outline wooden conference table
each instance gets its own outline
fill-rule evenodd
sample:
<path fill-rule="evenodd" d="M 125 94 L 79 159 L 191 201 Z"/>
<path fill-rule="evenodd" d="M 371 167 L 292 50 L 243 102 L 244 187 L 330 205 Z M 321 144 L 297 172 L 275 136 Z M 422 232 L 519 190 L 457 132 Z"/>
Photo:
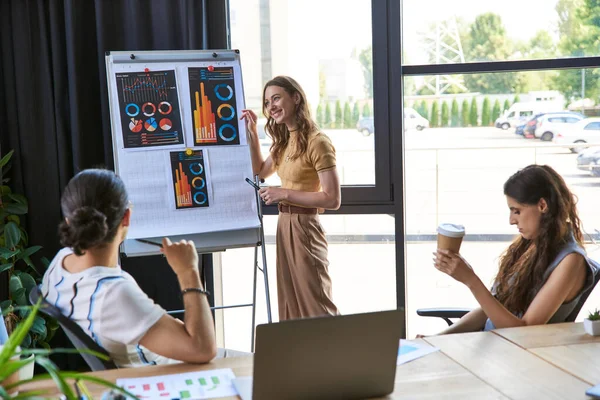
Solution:
<path fill-rule="evenodd" d="M 600 383 L 600 337 L 585 335 L 582 323 L 565 323 L 530 327 L 502 329 L 490 332 L 481 332 L 429 337 L 422 340 L 442 350 L 397 367 L 395 392 L 386 399 L 436 399 L 440 398 L 463 399 L 586 399 L 585 389 Z M 236 376 L 251 376 L 253 357 L 241 357 L 216 360 L 206 365 L 182 364 L 102 371 L 90 374 L 115 382 L 117 378 L 130 378 L 224 368 L 231 368 Z M 48 389 L 50 397 L 57 394 L 54 384 L 47 380 L 28 385 L 26 389 Z M 101 398 L 101 393 L 106 389 L 89 384 L 91 391 L 95 398 Z"/>

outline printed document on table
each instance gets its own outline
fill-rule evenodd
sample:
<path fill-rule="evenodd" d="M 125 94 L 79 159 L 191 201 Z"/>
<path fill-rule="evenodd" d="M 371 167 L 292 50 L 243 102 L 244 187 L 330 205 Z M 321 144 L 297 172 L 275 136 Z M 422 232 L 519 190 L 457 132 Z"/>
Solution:
<path fill-rule="evenodd" d="M 402 339 L 401 338 L 398 352 L 397 365 L 400 365 L 424 356 L 426 355 L 441 350 L 428 344 L 420 342 L 415 342 Z"/>
<path fill-rule="evenodd" d="M 118 379 L 116 383 L 119 386 L 142 399 L 154 399 L 158 398 L 171 399 L 188 399 L 192 400 L 199 399 L 208 399 L 232 396 L 237 396 L 238 394 L 232 383 L 235 376 L 232 370 L 228 368 L 226 369 L 221 369 L 178 374 L 155 376 L 139 378 Z"/>

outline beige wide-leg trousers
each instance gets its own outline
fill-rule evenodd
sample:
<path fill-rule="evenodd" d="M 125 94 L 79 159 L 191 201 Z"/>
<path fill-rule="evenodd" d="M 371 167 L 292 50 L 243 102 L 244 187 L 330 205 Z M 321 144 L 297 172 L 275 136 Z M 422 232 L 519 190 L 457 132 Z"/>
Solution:
<path fill-rule="evenodd" d="M 320 223 L 318 214 L 303 214 L 284 212 L 279 212 L 276 239 L 276 260 L 279 315 L 280 320 L 284 320 L 329 315 L 338 315 L 339 311 L 332 300 L 332 285 L 328 270 L 328 247 L 324 232 Z"/>

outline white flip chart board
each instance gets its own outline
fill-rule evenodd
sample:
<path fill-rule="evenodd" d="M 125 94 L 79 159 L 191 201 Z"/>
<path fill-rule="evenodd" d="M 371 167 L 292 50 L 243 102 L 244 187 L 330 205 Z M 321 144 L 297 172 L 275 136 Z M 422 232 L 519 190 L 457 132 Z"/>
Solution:
<path fill-rule="evenodd" d="M 204 51 L 159 51 L 107 52 L 106 60 L 115 172 L 124 180 L 132 205 L 132 220 L 127 239 L 121 249 L 128 255 L 158 254 L 158 248 L 135 240 L 146 239 L 157 242 L 164 236 L 194 240 L 200 252 L 207 252 L 256 245 L 259 241 L 260 221 L 258 217 L 255 191 L 244 179 L 252 177 L 251 161 L 244 123 L 239 118 L 245 103 L 239 52 L 235 50 L 208 50 Z"/>

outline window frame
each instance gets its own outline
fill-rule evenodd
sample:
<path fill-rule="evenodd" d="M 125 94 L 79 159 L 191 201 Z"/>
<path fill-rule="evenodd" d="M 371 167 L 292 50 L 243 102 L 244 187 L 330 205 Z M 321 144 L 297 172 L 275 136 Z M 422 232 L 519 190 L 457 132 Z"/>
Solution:
<path fill-rule="evenodd" d="M 371 1 L 372 46 L 373 76 L 378 76 L 373 81 L 373 102 L 375 134 L 373 135 L 375 155 L 375 183 L 362 185 L 342 185 L 342 205 L 339 210 L 327 212 L 343 214 L 356 214 L 391 213 L 394 202 L 391 167 L 390 124 L 390 107 L 389 102 L 391 89 L 389 83 L 392 71 L 388 56 L 391 50 L 389 46 L 389 34 L 387 26 L 388 16 L 388 4 L 384 1 Z M 231 50 L 230 6 L 227 1 L 227 17 L 228 35 L 227 46 Z M 278 214 L 277 206 L 263 206 L 263 213 L 267 215 Z M 380 21 L 386 21 L 383 25 Z"/>
<path fill-rule="evenodd" d="M 514 60 L 477 62 L 470 62 L 450 64 L 416 64 L 404 65 L 402 61 L 393 63 L 390 68 L 399 72 L 400 79 L 403 83 L 405 77 L 440 75 L 497 73 L 508 72 L 561 70 L 570 69 L 595 69 L 600 68 L 600 56 L 583 56 L 581 57 L 574 57 L 550 59 Z M 404 266 L 397 265 L 398 306 L 406 304 L 406 299 L 400 299 L 400 289 L 405 287 Z M 398 7 L 401 11 L 403 0 L 385 0 L 391 8 Z M 397 204 L 404 202 L 405 191 L 396 196 Z M 405 262 L 405 256 L 397 254 L 398 263 Z M 397 217 L 396 222 L 397 226 L 404 226 L 404 217 L 400 221 Z M 398 182 L 393 181 L 398 187 L 403 186 Z M 398 36 L 402 41 L 402 30 Z M 397 235 L 395 240 L 399 241 L 401 236 Z M 400 17 L 399 21 L 401 26 L 403 18 Z M 397 244 L 397 252 L 399 247 Z"/>

